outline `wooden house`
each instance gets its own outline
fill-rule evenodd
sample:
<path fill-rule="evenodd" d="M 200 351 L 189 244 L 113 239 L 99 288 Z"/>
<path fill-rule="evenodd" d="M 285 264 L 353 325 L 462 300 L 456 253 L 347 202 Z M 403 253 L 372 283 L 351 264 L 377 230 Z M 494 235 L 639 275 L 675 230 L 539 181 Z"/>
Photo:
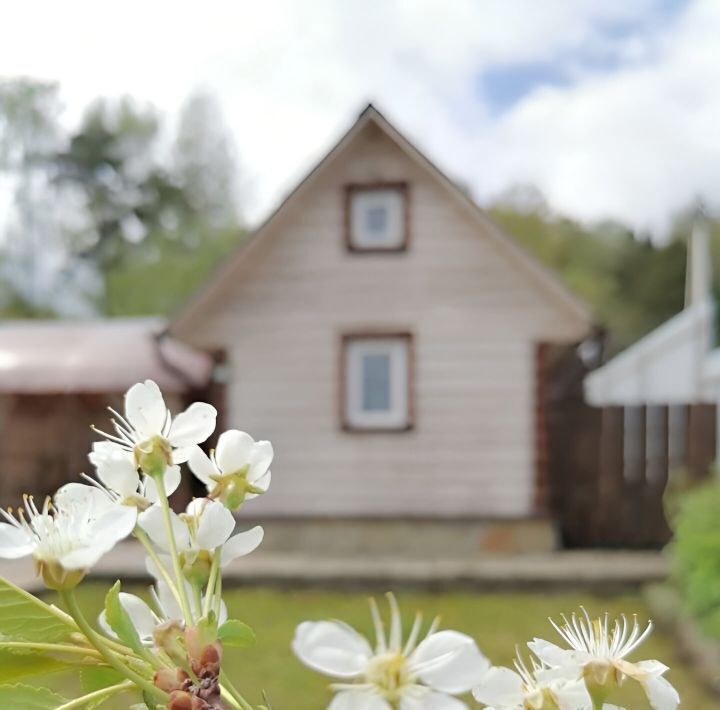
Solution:
<path fill-rule="evenodd" d="M 485 214 L 468 196 L 371 105 L 366 108 L 348 131 L 267 220 L 233 254 L 170 323 L 170 335 L 194 347 L 219 354 L 224 364 L 217 371 L 226 383 L 223 406 L 224 423 L 273 442 L 276 453 L 272 491 L 247 505 L 247 514 L 275 522 L 285 545 L 360 545 L 447 550 L 448 529 L 458 551 L 546 547 L 552 544 L 552 527 L 546 515 L 546 460 L 543 403 L 543 357 L 549 345 L 577 343 L 588 333 L 592 319 L 586 307 Z"/>

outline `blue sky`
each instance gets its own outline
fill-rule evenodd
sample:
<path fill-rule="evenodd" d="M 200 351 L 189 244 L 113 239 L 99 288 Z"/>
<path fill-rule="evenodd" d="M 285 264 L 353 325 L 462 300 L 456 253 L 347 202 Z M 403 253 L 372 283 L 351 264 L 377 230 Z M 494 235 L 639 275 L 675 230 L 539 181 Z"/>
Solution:
<path fill-rule="evenodd" d="M 517 63 L 510 61 L 490 66 L 479 74 L 477 80 L 478 99 L 487 103 L 489 112 L 496 114 L 504 112 L 535 90 L 550 87 L 567 87 L 584 80 L 588 74 L 607 74 L 619 69 L 625 63 L 632 60 L 627 55 L 626 47 L 628 40 L 638 36 L 648 36 L 671 27 L 688 4 L 688 0 L 661 0 L 650 5 L 647 12 L 632 16 L 596 23 L 596 42 L 561 52 L 549 58 Z"/>
<path fill-rule="evenodd" d="M 26 0 L 6 9 L 0 31 L 0 66 L 7 75 L 24 74 L 60 82 L 66 123 L 76 122 L 94 97 L 130 95 L 164 113 L 169 134 L 183 101 L 194 90 L 211 91 L 222 105 L 225 124 L 234 137 L 244 174 L 243 199 L 249 219 L 260 220 L 352 122 L 361 107 L 371 100 L 433 159 L 485 203 L 517 184 L 534 184 L 556 210 L 586 221 L 612 218 L 661 235 L 675 212 L 700 195 L 716 209 L 720 209 L 720 1 L 710 0 L 367 0 L 361 3 L 327 0 L 302 3 L 291 0 L 204 0 L 200 10 L 192 0 L 132 0 L 98 3 L 91 0 Z"/>

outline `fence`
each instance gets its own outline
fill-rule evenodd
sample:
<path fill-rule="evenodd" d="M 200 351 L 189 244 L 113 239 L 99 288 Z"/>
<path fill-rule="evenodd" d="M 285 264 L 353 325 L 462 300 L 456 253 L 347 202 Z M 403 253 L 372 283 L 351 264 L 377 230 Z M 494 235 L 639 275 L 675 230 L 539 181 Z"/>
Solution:
<path fill-rule="evenodd" d="M 548 432 L 548 468 L 550 479 L 550 508 L 559 521 L 564 544 L 573 547 L 611 546 L 648 547 L 661 546 L 669 540 L 671 533 L 666 519 L 664 499 L 689 478 L 697 480 L 707 476 L 715 458 L 716 410 L 714 405 L 619 407 L 593 408 L 584 403 L 578 380 L 569 387 L 565 385 L 554 389 L 547 404 Z"/>

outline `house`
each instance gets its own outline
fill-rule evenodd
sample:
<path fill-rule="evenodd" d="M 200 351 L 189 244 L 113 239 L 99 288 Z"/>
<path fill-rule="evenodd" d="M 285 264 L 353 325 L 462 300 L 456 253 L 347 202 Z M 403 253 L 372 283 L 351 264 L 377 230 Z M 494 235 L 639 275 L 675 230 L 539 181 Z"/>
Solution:
<path fill-rule="evenodd" d="M 147 378 L 155 379 L 163 389 L 169 404 L 177 409 L 185 406 L 187 400 L 205 395 L 213 363 L 207 354 L 195 350 L 164 335 L 166 324 L 162 318 L 116 318 L 99 320 L 71 321 L 50 320 L 6 321 L 0 325 L 0 469 L 0 497 L 7 505 L 19 501 L 23 492 L 43 497 L 89 468 L 87 455 L 96 436 L 89 427 L 92 423 L 104 428 L 109 424 L 107 405 L 122 409 L 122 395 L 132 384 Z"/>
<path fill-rule="evenodd" d="M 548 547 L 553 541 L 546 514 L 545 440 L 542 402 L 543 354 L 547 345 L 578 343 L 588 331 L 592 320 L 587 308 L 497 225 L 376 109 L 368 105 L 351 128 L 266 221 L 238 249 L 170 323 L 170 335 L 196 348 L 223 354 L 224 424 L 273 441 L 276 455 L 272 492 L 253 501 L 246 513 L 266 521 L 273 518 L 283 544 L 370 545 L 416 548 L 444 549 L 450 527 L 458 548 Z"/>

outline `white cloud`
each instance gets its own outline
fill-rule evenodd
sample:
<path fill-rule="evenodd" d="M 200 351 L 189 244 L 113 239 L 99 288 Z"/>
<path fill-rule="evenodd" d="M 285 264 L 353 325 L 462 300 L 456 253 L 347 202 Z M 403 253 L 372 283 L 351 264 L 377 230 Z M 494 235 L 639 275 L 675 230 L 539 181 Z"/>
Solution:
<path fill-rule="evenodd" d="M 237 140 L 240 155 L 255 184 L 255 218 L 268 209 L 344 130 L 365 101 L 371 98 L 432 157 L 485 198 L 513 183 L 534 181 L 558 208 L 588 220 L 609 215 L 640 225 L 662 226 L 670 211 L 695 195 L 716 188 L 720 89 L 714 81 L 720 67 L 718 5 L 711 0 L 694 0 L 677 26 L 663 26 L 660 0 L 611 2 L 551 0 L 533 4 L 523 0 L 368 0 L 360 4 L 333 0 L 256 2 L 207 0 L 201 3 L 163 0 L 115 3 L 73 0 L 60 3 L 27 0 L 6 11 L 0 34 L 0 66 L 5 74 L 27 74 L 60 80 L 71 120 L 95 96 L 128 93 L 173 113 L 190 91 L 202 85 L 216 92 Z M 503 115 L 487 110 L 478 88 L 479 75 L 486 69 L 509 63 L 566 61 L 575 53 L 615 53 L 624 63 L 600 76 L 575 71 L 571 87 L 538 90 Z M 607 26 L 620 23 L 644 27 L 628 36 L 609 40 Z"/>

